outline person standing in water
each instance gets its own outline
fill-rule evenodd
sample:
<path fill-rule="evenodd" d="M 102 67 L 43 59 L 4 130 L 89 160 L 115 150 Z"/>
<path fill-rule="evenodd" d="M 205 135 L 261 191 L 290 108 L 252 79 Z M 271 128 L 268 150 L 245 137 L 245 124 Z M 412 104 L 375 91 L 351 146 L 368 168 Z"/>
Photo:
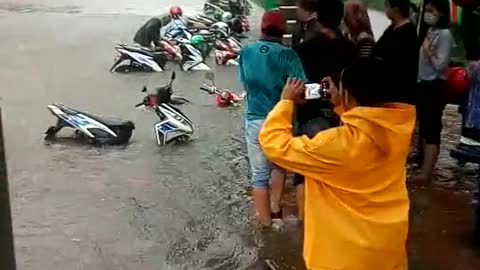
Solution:
<path fill-rule="evenodd" d="M 472 62 L 480 60 L 480 1 L 473 0 L 471 1 L 458 1 L 461 2 L 469 2 L 471 5 L 462 5 L 462 21 L 460 27 L 460 33 L 463 45 L 464 45 L 466 59 L 470 62 Z M 453 3 L 458 2 L 454 0 Z"/>
<path fill-rule="evenodd" d="M 302 103 L 305 89 L 303 83 L 290 79 L 283 90 L 282 99 L 269 114 L 259 135 L 260 142 L 266 156 L 272 161 L 288 170 L 305 176 L 305 210 L 303 255 L 307 269 L 314 270 L 407 270 L 406 240 L 408 231 L 409 203 L 406 181 L 406 172 L 405 163 L 415 122 L 415 107 L 410 105 L 399 103 L 385 90 L 389 88 L 388 71 L 378 58 L 370 61 L 358 61 L 344 70 L 338 82 L 326 77 L 325 81 L 329 87 L 330 100 L 341 117 L 342 125 L 318 133 L 312 138 L 292 135 L 292 116 L 295 103 Z"/>
<path fill-rule="evenodd" d="M 272 218 L 282 218 L 282 213 L 280 203 L 285 183 L 285 172 L 280 168 L 273 165 L 264 155 L 258 140 L 258 134 L 268 114 L 280 99 L 282 89 L 288 77 L 293 77 L 305 81 L 305 75 L 300 60 L 295 51 L 282 45 L 281 40 L 286 31 L 286 21 L 280 11 L 266 11 L 262 17 L 261 30 L 262 35 L 259 41 L 246 45 L 241 51 L 239 57 L 239 78 L 246 91 L 246 103 L 245 128 L 247 148 L 252 177 L 254 207 L 259 222 L 263 225 L 270 226 Z"/>
<path fill-rule="evenodd" d="M 325 77 L 329 76 L 338 79 L 342 70 L 353 60 L 353 48 L 351 43 L 341 35 L 339 28 L 344 12 L 344 6 L 342 0 L 299 0 L 297 12 L 298 19 L 303 27 L 304 33 L 303 42 L 292 47 L 299 56 L 306 74 L 309 83 L 317 83 Z M 302 104 L 297 104 L 295 111 L 295 129 L 294 131 L 296 135 L 306 135 L 312 138 L 320 131 L 339 125 L 338 116 L 333 111 L 333 106 L 327 101 L 318 99 L 316 100 L 309 100 Z M 304 176 L 296 174 L 294 178 L 294 184 L 296 188 L 296 194 L 298 209 L 298 216 L 299 220 L 303 220 L 304 207 Z"/>
<path fill-rule="evenodd" d="M 411 22 L 409 17 L 410 13 L 410 0 L 386 0 L 386 11 L 387 17 L 391 20 L 391 24 L 385 31 L 375 45 L 374 50 L 374 56 L 384 60 L 385 66 L 392 77 L 392 82 L 388 91 L 393 95 L 396 100 L 412 104 L 415 103 L 415 94 L 418 72 L 419 50 L 420 44 L 415 25 Z"/>
<path fill-rule="evenodd" d="M 454 40 L 449 28 L 450 22 L 450 5 L 449 0 L 425 0 L 425 8 L 424 21 L 429 27 L 427 34 L 420 49 L 419 71 L 418 78 L 419 82 L 417 108 L 417 116 L 419 124 L 419 154 L 421 158 L 421 169 L 420 173 L 414 176 L 412 180 L 422 181 L 426 181 L 430 180 L 439 154 L 439 148 L 441 140 L 442 122 L 442 117 L 445 106 L 446 81 L 445 72 L 449 64 L 452 49 L 454 44 Z"/>

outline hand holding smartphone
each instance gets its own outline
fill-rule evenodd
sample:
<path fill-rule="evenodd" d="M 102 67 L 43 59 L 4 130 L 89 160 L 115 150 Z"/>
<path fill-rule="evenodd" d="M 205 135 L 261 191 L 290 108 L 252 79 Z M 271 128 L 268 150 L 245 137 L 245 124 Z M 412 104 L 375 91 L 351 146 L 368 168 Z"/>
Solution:
<path fill-rule="evenodd" d="M 327 93 L 328 87 L 328 83 L 326 82 L 322 82 L 320 83 L 314 83 L 306 84 L 305 87 L 305 98 L 306 100 L 310 100 L 319 99 L 327 101 L 330 97 L 328 91 Z"/>

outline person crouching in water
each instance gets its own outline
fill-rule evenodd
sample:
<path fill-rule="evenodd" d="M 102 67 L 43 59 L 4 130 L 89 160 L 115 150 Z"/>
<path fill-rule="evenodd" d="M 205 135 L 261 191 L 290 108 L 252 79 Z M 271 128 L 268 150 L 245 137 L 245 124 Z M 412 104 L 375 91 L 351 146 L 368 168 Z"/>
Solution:
<path fill-rule="evenodd" d="M 256 42 L 246 45 L 239 54 L 239 78 L 246 91 L 246 103 L 245 128 L 247 148 L 252 177 L 254 208 L 258 219 L 261 225 L 271 225 L 271 218 L 281 218 L 280 202 L 285 182 L 285 172 L 271 163 L 263 154 L 258 139 L 258 134 L 268 114 L 280 99 L 282 89 L 288 77 L 292 77 L 305 80 L 305 76 L 301 62 L 295 51 L 282 45 L 281 40 L 286 31 L 286 21 L 279 11 L 268 11 L 263 14 L 261 26 L 262 37 Z M 271 180 L 271 191 L 270 187 L 270 178 Z"/>
<path fill-rule="evenodd" d="M 200 29 L 205 29 L 209 28 L 204 24 L 190 21 L 189 19 L 183 16 L 183 10 L 178 6 L 172 6 L 170 9 L 168 14 L 164 14 L 157 18 L 157 17 L 149 19 L 136 33 L 133 40 L 142 47 L 146 49 L 154 50 L 161 49 L 161 44 L 160 42 L 162 37 L 161 34 L 162 30 L 173 27 L 176 23 L 187 27 L 194 27 Z"/>
<path fill-rule="evenodd" d="M 408 229 L 409 200 L 406 185 L 406 160 L 415 123 L 415 106 L 397 102 L 388 95 L 390 80 L 389 71 L 380 60 L 374 59 L 370 61 L 359 60 L 342 71 L 339 84 L 328 78 L 324 80 L 329 86 L 330 101 L 341 118 L 342 125 L 318 133 L 311 139 L 304 135 L 296 137 L 292 136 L 292 115 L 295 103 L 302 103 L 305 89 L 303 83 L 296 80 L 289 80 L 285 87 L 281 100 L 267 117 L 259 136 L 260 143 L 265 154 L 271 161 L 286 169 L 305 176 L 305 210 L 303 255 L 308 270 L 332 269 L 353 270 L 407 270 L 406 242 Z"/>
<path fill-rule="evenodd" d="M 425 0 L 425 10 L 424 21 L 430 27 L 424 40 L 420 50 L 419 69 L 418 79 L 419 81 L 417 107 L 417 113 L 419 128 L 419 156 L 422 160 L 420 173 L 414 176 L 412 180 L 417 181 L 430 181 L 438 157 L 441 138 L 443 111 L 446 105 L 446 77 L 445 72 L 449 65 L 452 48 L 454 44 L 454 39 L 449 29 L 450 21 L 450 5 L 448 0 Z"/>

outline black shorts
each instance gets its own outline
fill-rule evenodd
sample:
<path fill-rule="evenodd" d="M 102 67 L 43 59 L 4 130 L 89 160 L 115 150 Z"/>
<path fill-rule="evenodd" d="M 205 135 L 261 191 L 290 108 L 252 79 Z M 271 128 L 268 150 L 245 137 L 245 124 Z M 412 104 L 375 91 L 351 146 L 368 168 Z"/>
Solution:
<path fill-rule="evenodd" d="M 419 125 L 419 136 L 428 144 L 440 145 L 441 139 L 441 132 L 443 127 L 442 120 L 443 112 L 446 105 L 445 99 L 446 85 L 446 81 L 438 79 L 439 80 L 427 81 L 421 81 L 418 85 L 417 91 L 418 95 L 416 110 L 417 110 L 417 118 Z"/>
<path fill-rule="evenodd" d="M 297 136 L 303 135 L 307 135 L 309 138 L 313 138 L 318 132 L 325 130 L 333 126 L 332 121 L 332 119 L 328 119 L 327 117 L 321 116 L 310 120 L 305 123 L 297 123 L 296 131 L 293 133 Z M 295 174 L 293 180 L 293 184 L 296 186 L 304 183 L 304 176 L 303 176 L 299 174 Z"/>

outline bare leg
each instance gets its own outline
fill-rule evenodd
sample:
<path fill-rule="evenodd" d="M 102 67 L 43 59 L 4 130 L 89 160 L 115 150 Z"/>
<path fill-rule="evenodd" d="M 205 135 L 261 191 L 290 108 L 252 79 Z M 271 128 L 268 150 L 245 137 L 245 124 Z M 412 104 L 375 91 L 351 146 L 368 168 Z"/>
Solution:
<path fill-rule="evenodd" d="M 280 170 L 276 169 L 272 169 L 271 180 L 272 178 L 271 185 L 271 209 L 273 213 L 277 213 L 281 211 L 281 207 L 280 205 L 282 198 L 284 190 L 285 184 L 285 180 L 286 176 L 284 172 Z"/>
<path fill-rule="evenodd" d="M 415 181 L 430 181 L 432 177 L 433 171 L 435 167 L 438 158 L 439 152 L 439 146 L 434 144 L 428 144 L 424 142 L 423 151 L 423 161 L 421 169 L 421 172 L 412 179 Z"/>
<path fill-rule="evenodd" d="M 254 188 L 253 193 L 254 207 L 257 217 L 257 218 L 261 225 L 265 226 L 269 226 L 271 223 L 271 217 L 270 219 L 271 214 L 270 205 L 269 192 L 268 188 Z"/>
<path fill-rule="evenodd" d="M 304 202 L 305 198 L 304 197 L 305 185 L 303 184 L 298 184 L 296 187 L 297 206 L 298 208 L 298 219 L 301 223 L 304 219 Z"/>

